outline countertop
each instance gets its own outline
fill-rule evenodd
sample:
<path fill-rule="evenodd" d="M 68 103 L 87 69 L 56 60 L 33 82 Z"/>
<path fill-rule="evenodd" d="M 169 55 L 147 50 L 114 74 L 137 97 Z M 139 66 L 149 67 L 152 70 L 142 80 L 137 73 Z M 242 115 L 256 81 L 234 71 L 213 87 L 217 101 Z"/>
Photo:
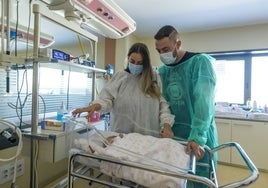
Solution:
<path fill-rule="evenodd" d="M 215 118 L 220 119 L 224 119 L 237 120 L 246 121 L 261 122 L 266 122 L 264 123 L 268 122 L 268 119 L 264 118 L 263 119 L 260 117 L 255 118 L 253 117 L 241 117 L 233 115 L 234 116 L 229 116 L 225 115 L 227 116 L 219 115 L 215 115 Z"/>

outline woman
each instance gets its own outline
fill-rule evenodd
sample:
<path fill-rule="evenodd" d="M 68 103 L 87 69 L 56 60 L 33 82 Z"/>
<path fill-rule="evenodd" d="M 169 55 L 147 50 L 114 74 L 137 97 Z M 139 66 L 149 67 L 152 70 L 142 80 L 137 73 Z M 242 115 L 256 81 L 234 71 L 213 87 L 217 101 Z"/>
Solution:
<path fill-rule="evenodd" d="M 88 112 L 88 117 L 93 115 L 94 111 L 98 111 L 102 113 L 110 112 L 111 116 L 110 123 L 111 127 L 111 131 L 122 133 L 129 133 L 134 132 L 156 136 L 173 138 L 173 133 L 171 129 L 174 121 L 174 116 L 170 114 L 169 106 L 161 94 L 161 86 L 160 79 L 157 74 L 153 71 L 150 60 L 149 51 L 146 45 L 142 43 L 136 43 L 131 46 L 127 55 L 128 63 L 127 69 L 117 72 L 105 86 L 100 93 L 99 99 L 91 102 L 89 107 L 77 109 L 72 112 L 74 116 L 79 115 L 83 112 Z"/>

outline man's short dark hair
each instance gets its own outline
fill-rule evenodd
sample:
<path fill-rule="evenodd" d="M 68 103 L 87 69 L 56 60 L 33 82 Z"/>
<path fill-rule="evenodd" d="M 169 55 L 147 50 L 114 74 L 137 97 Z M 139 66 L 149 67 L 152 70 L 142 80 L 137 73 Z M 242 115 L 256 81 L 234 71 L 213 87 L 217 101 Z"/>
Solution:
<path fill-rule="evenodd" d="M 177 31 L 174 27 L 170 25 L 166 25 L 159 29 L 159 31 L 155 34 L 154 39 L 159 40 L 164 39 L 162 38 L 169 37 L 170 39 L 174 39 L 177 40 L 178 36 L 178 32 Z"/>

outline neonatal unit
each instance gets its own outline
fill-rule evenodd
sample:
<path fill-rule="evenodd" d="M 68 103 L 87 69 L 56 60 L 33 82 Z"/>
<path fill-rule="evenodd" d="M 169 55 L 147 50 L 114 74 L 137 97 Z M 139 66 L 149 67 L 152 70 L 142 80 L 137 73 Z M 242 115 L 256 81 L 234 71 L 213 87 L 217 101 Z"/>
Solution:
<path fill-rule="evenodd" d="M 127 157 L 135 158 L 137 156 L 142 158 L 131 160 L 125 160 L 119 159 L 115 156 L 110 156 L 106 153 L 99 153 L 106 151 L 102 144 L 106 144 L 109 149 L 114 147 L 106 143 L 106 137 L 114 133 L 110 132 L 106 129 L 99 130 L 91 123 L 75 120 L 69 120 L 74 127 L 70 132 L 63 132 L 62 134 L 66 133 L 66 139 L 69 150 L 68 186 L 73 187 L 76 178 L 80 178 L 88 180 L 92 184 L 100 184 L 112 187 L 124 187 L 153 186 L 150 184 L 144 184 L 146 177 L 151 177 L 151 173 L 156 174 L 160 183 L 168 182 L 176 182 L 181 185 L 184 186 L 188 180 L 200 182 L 211 187 L 219 187 L 212 158 L 209 164 L 201 164 L 195 161 L 193 154 L 187 161 L 187 167 L 180 168 L 180 166 L 176 167 L 162 161 L 158 161 L 150 158 L 148 152 L 146 157 L 125 148 L 119 148 L 119 155 L 124 158 L 123 154 L 129 154 Z M 111 1 L 97 0 L 85 1 L 87 0 L 51 0 L 52 4 L 48 7 L 37 4 L 33 4 L 33 11 L 36 25 L 40 25 L 40 15 L 59 24 L 64 26 L 74 32 L 79 33 L 86 38 L 91 39 L 97 43 L 97 37 L 86 31 L 81 29 L 81 27 L 87 29 L 94 28 L 103 33 L 104 36 L 116 39 L 122 38 L 136 30 L 136 23 Z M 48 154 L 42 156 L 43 152 L 48 153 L 48 150 L 42 150 L 40 146 L 42 141 L 48 143 L 48 141 L 36 139 L 39 118 L 38 107 L 38 80 L 39 59 L 40 52 L 39 47 L 43 46 L 37 42 L 42 40 L 42 34 L 39 27 L 35 27 L 30 36 L 34 37 L 33 44 L 34 52 L 33 56 L 37 58 L 38 62 L 33 62 L 33 82 L 31 135 L 31 144 L 29 144 L 31 151 L 31 168 L 30 181 L 31 187 L 35 187 L 38 183 L 35 165 L 36 153 L 38 151 L 40 156 L 49 158 Z M 0 150 L 4 150 L 10 147 L 17 147 L 14 156 L 9 158 L 0 159 L 0 162 L 6 162 L 16 159 L 20 154 L 22 147 L 21 131 L 16 127 L 16 125 L 1 119 L 0 124 Z M 212 156 L 219 150 L 228 147 L 232 147 L 238 150 L 251 172 L 250 176 L 240 181 L 230 183 L 220 187 L 238 187 L 250 184 L 256 180 L 258 176 L 258 171 L 255 166 L 240 146 L 235 143 L 227 143 L 216 148 L 205 148 Z M 70 55 L 60 50 L 52 50 L 44 49 L 45 57 L 51 57 L 58 60 L 69 61 Z M 26 63 L 24 59 L 11 57 L 6 54 L 0 54 L 2 66 L 9 66 L 15 63 L 22 65 Z M 195 175 L 195 166 L 204 165 L 210 168 L 210 178 L 206 178 Z M 64 19 L 50 10 L 64 10 L 66 19 L 73 18 L 72 15 L 76 16 L 77 12 L 83 16 L 77 18 L 77 25 Z M 131 168 L 133 173 L 123 173 L 126 171 L 108 172 L 103 169 L 105 165 L 113 165 L 114 169 L 126 169 Z M 87 149 L 74 144 L 78 138 L 83 139 Z M 92 71 L 95 76 L 96 71 L 103 72 L 100 70 L 86 67 L 86 71 Z M 107 69 L 110 76 L 114 73 L 114 67 L 110 66 Z M 54 38 L 49 37 L 48 44 L 54 43 Z M 77 67 L 74 63 L 69 62 L 65 64 L 69 66 Z M 115 23 L 120 23 L 124 27 L 117 28 Z M 185 145 L 186 141 L 178 141 L 178 144 Z M 52 160 L 57 162 L 57 157 L 52 156 Z M 96 151 L 89 153 L 88 147 Z M 59 159 L 66 157 L 65 152 Z M 93 91 L 92 100 L 96 96 Z M 86 174 L 87 171 L 91 172 L 88 177 Z M 56 148 L 50 147 L 46 147 L 52 150 Z M 133 174 L 133 177 L 124 176 Z M 52 134 L 53 138 L 58 135 Z M 83 69 L 78 65 L 79 70 Z M 142 173 L 135 173 L 136 170 Z M 97 8 L 92 11 L 92 7 Z M 99 172 L 96 177 L 95 172 Z M 144 174 L 140 178 L 139 174 Z M 105 21 L 109 18 L 110 22 Z M 40 150 L 36 149 L 38 145 Z M 60 62 L 58 65 L 65 63 Z M 45 43 L 43 47 L 48 45 Z M 109 178 L 101 178 L 105 176 Z M 27 135 L 25 132 L 25 139 Z M 92 5 L 98 5 L 97 7 Z"/>

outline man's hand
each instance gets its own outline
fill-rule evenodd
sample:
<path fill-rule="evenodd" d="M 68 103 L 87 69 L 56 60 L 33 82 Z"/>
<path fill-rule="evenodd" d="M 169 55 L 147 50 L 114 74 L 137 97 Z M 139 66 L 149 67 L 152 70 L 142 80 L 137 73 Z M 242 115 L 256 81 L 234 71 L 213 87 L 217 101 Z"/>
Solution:
<path fill-rule="evenodd" d="M 202 158 L 204 157 L 204 152 L 205 154 L 204 148 L 202 147 L 197 143 L 193 141 L 189 141 L 191 142 L 188 142 L 186 149 L 186 153 L 189 154 L 190 154 L 191 151 L 194 151 L 195 156 L 197 161 Z"/>

